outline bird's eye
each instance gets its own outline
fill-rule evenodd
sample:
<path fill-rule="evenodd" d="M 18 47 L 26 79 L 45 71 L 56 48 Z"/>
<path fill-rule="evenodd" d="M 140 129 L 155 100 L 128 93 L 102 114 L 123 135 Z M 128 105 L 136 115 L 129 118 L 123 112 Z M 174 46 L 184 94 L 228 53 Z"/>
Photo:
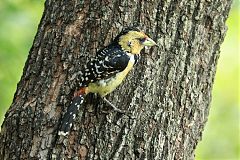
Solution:
<path fill-rule="evenodd" d="M 130 41 L 129 40 L 127 45 L 130 47 L 132 46 L 132 42 Z"/>

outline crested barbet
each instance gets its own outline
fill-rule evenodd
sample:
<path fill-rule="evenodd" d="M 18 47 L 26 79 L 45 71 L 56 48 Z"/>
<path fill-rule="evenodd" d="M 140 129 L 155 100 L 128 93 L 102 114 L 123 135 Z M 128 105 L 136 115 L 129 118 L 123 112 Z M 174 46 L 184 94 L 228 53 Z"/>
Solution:
<path fill-rule="evenodd" d="M 140 30 L 134 27 L 130 27 L 123 30 L 109 45 L 102 49 L 98 51 L 95 57 L 88 62 L 86 64 L 84 68 L 80 73 L 79 78 L 79 89 L 74 93 L 74 97 L 64 116 L 63 117 L 59 132 L 59 135 L 65 135 L 69 134 L 72 124 L 80 107 L 84 100 L 84 97 L 89 93 L 96 93 L 100 95 L 106 103 L 112 106 L 115 111 L 119 112 L 123 112 L 106 99 L 105 96 L 115 90 L 123 81 L 127 75 L 133 68 L 137 62 L 139 58 L 141 50 L 146 46 L 152 46 L 157 45 L 150 37 Z"/>

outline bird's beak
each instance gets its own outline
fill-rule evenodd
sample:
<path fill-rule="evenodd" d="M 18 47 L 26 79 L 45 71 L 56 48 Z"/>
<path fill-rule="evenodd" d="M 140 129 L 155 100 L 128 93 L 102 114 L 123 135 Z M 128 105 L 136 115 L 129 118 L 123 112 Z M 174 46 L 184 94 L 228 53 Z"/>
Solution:
<path fill-rule="evenodd" d="M 154 41 L 150 38 L 146 38 L 143 43 L 144 46 L 153 46 L 157 45 L 155 41 Z"/>

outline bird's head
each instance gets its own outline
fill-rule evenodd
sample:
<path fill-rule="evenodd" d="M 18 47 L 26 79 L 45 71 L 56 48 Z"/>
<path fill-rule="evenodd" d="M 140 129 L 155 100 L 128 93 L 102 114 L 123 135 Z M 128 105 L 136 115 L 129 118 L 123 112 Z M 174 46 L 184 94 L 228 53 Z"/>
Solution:
<path fill-rule="evenodd" d="M 124 30 L 115 38 L 115 42 L 117 42 L 122 48 L 123 49 L 133 54 L 139 54 L 144 47 L 147 46 L 152 46 L 156 45 L 156 42 L 155 42 L 148 36 L 143 32 L 136 28 L 128 28 Z"/>

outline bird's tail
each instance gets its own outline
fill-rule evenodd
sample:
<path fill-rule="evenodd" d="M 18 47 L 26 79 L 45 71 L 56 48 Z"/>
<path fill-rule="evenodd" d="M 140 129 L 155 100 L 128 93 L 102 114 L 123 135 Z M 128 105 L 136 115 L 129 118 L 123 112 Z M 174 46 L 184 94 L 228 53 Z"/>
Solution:
<path fill-rule="evenodd" d="M 73 101 L 72 101 L 70 106 L 68 107 L 67 111 L 64 116 L 62 120 L 62 122 L 59 130 L 58 135 L 62 135 L 64 136 L 68 135 L 71 128 L 74 120 L 80 108 L 80 107 L 84 100 L 84 95 L 79 95 L 75 97 L 74 97 Z"/>

